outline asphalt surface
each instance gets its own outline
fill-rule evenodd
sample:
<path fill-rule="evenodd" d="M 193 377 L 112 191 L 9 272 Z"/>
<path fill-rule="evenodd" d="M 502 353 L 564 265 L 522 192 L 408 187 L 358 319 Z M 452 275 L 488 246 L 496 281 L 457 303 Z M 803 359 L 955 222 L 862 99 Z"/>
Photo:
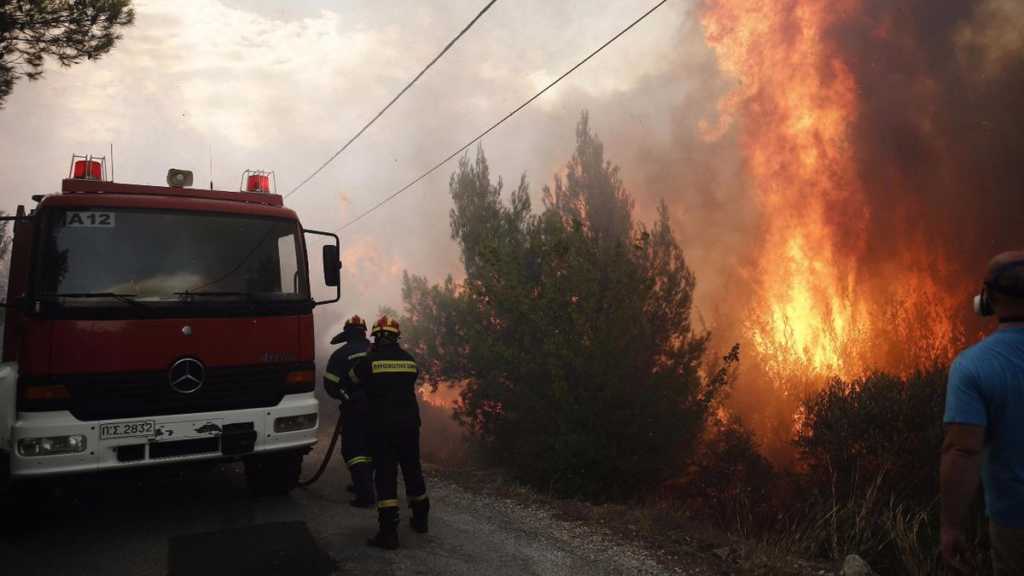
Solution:
<path fill-rule="evenodd" d="M 298 489 L 284 497 L 256 499 L 247 493 L 240 464 L 191 469 L 155 468 L 142 472 L 99 475 L 65 479 L 47 486 L 24 488 L 5 500 L 0 515 L 0 575 L 134 575 L 210 576 L 287 574 L 295 576 L 449 574 L 538 575 L 706 573 L 698 569 L 675 571 L 658 564 L 653 555 L 580 524 L 559 521 L 540 508 L 466 491 L 429 473 L 428 488 L 432 502 L 431 531 L 427 536 L 413 533 L 407 525 L 408 509 L 402 507 L 401 550 L 391 553 L 366 547 L 365 539 L 375 531 L 376 511 L 350 508 L 344 487 L 348 478 L 340 457 L 335 456 L 325 476 L 309 489 Z M 319 446 L 305 461 L 305 476 L 311 476 L 322 456 L 331 422 L 323 422 Z"/>

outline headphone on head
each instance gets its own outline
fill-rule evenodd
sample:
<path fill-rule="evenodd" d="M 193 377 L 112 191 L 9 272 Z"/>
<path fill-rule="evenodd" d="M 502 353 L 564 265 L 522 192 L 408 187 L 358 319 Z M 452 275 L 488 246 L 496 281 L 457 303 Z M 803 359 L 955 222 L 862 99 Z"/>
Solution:
<path fill-rule="evenodd" d="M 991 300 L 991 293 L 994 291 L 1008 294 L 1016 296 L 1024 296 L 1024 288 L 1018 286 L 1013 289 L 1009 289 L 999 286 L 999 278 L 1005 273 L 1018 268 L 1024 267 L 1024 260 L 1017 260 L 1005 264 L 997 268 L 993 271 L 988 279 L 984 281 L 982 288 L 979 294 L 974 297 L 974 310 L 978 315 L 983 317 L 992 316 L 995 312 Z"/>

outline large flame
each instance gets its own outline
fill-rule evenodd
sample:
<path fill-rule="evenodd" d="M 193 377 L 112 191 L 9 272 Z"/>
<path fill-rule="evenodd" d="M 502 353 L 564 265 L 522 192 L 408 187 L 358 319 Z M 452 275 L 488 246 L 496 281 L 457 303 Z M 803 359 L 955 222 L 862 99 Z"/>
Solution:
<path fill-rule="evenodd" d="M 764 224 L 753 279 L 755 299 L 744 326 L 757 361 L 773 383 L 826 376 L 857 377 L 876 369 L 905 373 L 926 364 L 949 359 L 961 339 L 949 312 L 958 302 L 939 286 L 936 271 L 943 268 L 942 256 L 929 249 L 926 238 L 901 237 L 884 259 L 868 258 L 866 240 L 872 218 L 858 170 L 853 130 L 859 111 L 857 80 L 838 50 L 831 48 L 827 32 L 837 23 L 858 14 L 860 0 L 708 0 L 702 17 L 707 40 L 716 52 L 721 69 L 736 80 L 736 87 L 720 104 L 720 124 L 706 127 L 706 137 L 716 138 L 729 129 L 737 129 Z"/>

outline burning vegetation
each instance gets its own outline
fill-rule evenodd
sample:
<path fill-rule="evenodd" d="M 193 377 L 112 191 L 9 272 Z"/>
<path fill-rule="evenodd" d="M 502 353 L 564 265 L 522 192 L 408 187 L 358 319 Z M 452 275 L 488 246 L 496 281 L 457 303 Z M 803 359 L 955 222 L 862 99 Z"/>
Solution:
<path fill-rule="evenodd" d="M 752 280 L 755 294 L 745 327 L 753 354 L 772 384 L 784 384 L 791 376 L 858 377 L 877 369 L 904 373 L 924 365 L 948 360 L 963 340 L 953 312 L 960 301 L 933 273 L 948 267 L 945 246 L 900 239 L 886 262 L 867 263 L 873 213 L 859 169 L 854 130 L 861 109 L 856 76 L 836 49 L 831 51 L 828 33 L 855 9 L 855 2 L 794 2 L 788 10 L 775 3 L 714 2 L 704 14 L 708 43 L 716 49 L 723 71 L 737 78 L 739 84 L 720 105 L 721 123 L 707 131 L 711 139 L 735 123 L 741 123 L 741 143 L 753 184 L 752 195 L 763 217 L 763 229 Z"/>
<path fill-rule="evenodd" d="M 689 156 L 714 155 L 730 145 L 741 160 L 741 206 L 756 213 L 746 241 L 722 243 L 748 252 L 720 259 L 735 265 L 707 300 L 713 335 L 689 317 L 702 267 L 682 257 L 690 248 L 715 255 L 716 231 L 701 235 L 701 209 L 674 211 L 672 193 L 706 186 L 701 173 L 674 179 L 653 227 L 635 221 L 632 198 L 583 117 L 575 155 L 534 214 L 525 178 L 506 199 L 490 179 L 484 158 L 463 162 L 451 182 L 453 235 L 462 250 L 467 280 L 430 285 L 425 278 L 407 277 L 404 291 L 410 342 L 436 379 L 465 382 L 457 400 L 439 395 L 490 455 L 522 477 L 555 492 L 599 500 L 668 494 L 691 514 L 703 511 L 724 528 L 771 539 L 774 546 L 828 558 L 862 552 L 889 572 L 927 573 L 935 569 L 937 465 L 946 364 L 985 332 L 968 305 L 989 256 L 1024 243 L 1024 111 L 1024 43 L 1019 40 L 1024 10 L 1006 0 L 964 3 L 798 0 L 786 2 L 707 0 L 699 8 L 701 31 L 727 89 L 690 144 Z M 647 163 L 641 168 L 662 175 L 674 171 Z M 677 245 L 674 220 L 687 231 Z"/>
<path fill-rule="evenodd" d="M 787 436 L 793 428 L 784 422 L 802 396 L 821 387 L 830 378 L 857 379 L 878 371 L 905 377 L 917 371 L 946 364 L 963 346 L 977 339 L 984 329 L 969 314 L 968 300 L 988 256 L 1023 242 L 1024 196 L 1020 195 L 1023 112 L 1014 103 L 1024 97 L 1024 51 L 1019 40 L 1005 32 L 1006 21 L 1022 22 L 1022 10 L 1002 1 L 968 3 L 890 2 L 866 0 L 771 2 L 708 0 L 701 8 L 702 27 L 722 73 L 735 83 L 718 105 L 718 116 L 702 125 L 702 137 L 712 142 L 734 134 L 749 178 L 748 198 L 757 208 L 760 223 L 751 250 L 752 270 L 736 274 L 744 287 L 743 319 L 731 328 L 745 351 L 738 407 L 762 428 Z M 769 417 L 758 411 L 768 398 L 776 409 Z"/>

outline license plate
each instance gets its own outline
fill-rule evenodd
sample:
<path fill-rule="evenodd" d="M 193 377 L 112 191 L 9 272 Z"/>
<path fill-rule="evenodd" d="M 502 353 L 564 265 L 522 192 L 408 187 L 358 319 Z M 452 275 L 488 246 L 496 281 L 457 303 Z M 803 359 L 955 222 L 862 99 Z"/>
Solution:
<path fill-rule="evenodd" d="M 132 437 L 153 437 L 155 429 L 155 423 L 151 420 L 145 421 L 125 422 L 113 424 L 102 424 L 100 427 L 100 439 L 110 439 Z"/>

